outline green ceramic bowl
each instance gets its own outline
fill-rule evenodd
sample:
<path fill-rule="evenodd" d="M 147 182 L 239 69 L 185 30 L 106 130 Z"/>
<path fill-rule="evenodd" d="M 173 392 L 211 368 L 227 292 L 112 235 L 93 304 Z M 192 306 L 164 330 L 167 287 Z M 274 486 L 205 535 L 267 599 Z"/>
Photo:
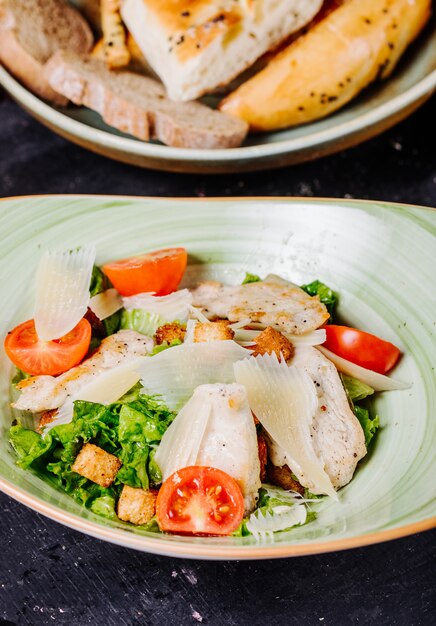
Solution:
<path fill-rule="evenodd" d="M 96 113 L 83 107 L 56 108 L 40 100 L 23 87 L 0 65 L 0 83 L 19 104 L 38 120 L 63 137 L 97 153 L 120 161 L 154 169 L 190 173 L 219 173 L 257 170 L 283 166 L 317 158 L 342 150 L 366 140 L 384 131 L 408 116 L 430 96 L 436 87 L 436 52 L 435 19 L 407 51 L 389 80 L 372 85 L 348 105 L 326 118 L 299 127 L 273 132 L 250 135 L 241 147 L 227 150 L 197 150 L 169 147 L 153 142 L 141 142 L 106 125 Z M 97 0 L 73 0 L 95 24 L 96 22 Z"/>
<path fill-rule="evenodd" d="M 436 210 L 373 202 L 329 200 L 251 199 L 193 200 L 73 196 L 50 196 L 3 200 L 0 204 L 0 266 L 2 293 L 1 334 L 32 314 L 32 282 L 37 261 L 45 248 L 71 247 L 92 242 L 97 244 L 98 262 L 162 247 L 185 245 L 191 257 L 186 280 L 213 277 L 238 282 L 247 270 L 262 275 L 272 271 L 300 283 L 319 278 L 341 293 L 339 315 L 350 324 L 380 335 L 400 346 L 404 355 L 394 375 L 413 384 L 409 390 L 379 394 L 374 402 L 383 424 L 372 449 L 360 465 L 351 484 L 340 491 L 339 503 L 321 501 L 317 520 L 299 529 L 277 535 L 274 543 L 256 544 L 252 538 L 192 538 L 149 534 L 137 528 L 99 518 L 30 473 L 17 469 L 6 435 L 12 419 L 9 404 L 10 364 L 3 353 L 0 358 L 1 376 L 0 489 L 30 507 L 66 525 L 99 538 L 149 552 L 183 557 L 234 559 L 278 557 L 321 552 L 364 545 L 421 531 L 435 525 L 436 465 L 434 450 L 436 440 L 435 327 L 434 269 L 436 258 Z"/>

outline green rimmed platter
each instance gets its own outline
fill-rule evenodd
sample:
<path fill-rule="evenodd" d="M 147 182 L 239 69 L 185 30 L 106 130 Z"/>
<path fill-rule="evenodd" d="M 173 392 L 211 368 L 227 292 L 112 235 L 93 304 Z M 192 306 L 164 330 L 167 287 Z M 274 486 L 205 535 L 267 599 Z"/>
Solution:
<path fill-rule="evenodd" d="M 394 375 L 413 384 L 408 390 L 379 394 L 374 404 L 383 425 L 374 446 L 360 465 L 352 482 L 340 492 L 339 504 L 324 499 L 318 507 L 318 519 L 304 527 L 277 535 L 274 542 L 257 545 L 252 538 L 193 538 L 156 535 L 101 518 L 78 506 L 73 500 L 30 473 L 18 469 L 6 435 L 12 419 L 9 404 L 10 366 L 4 354 L 0 359 L 1 376 L 0 381 L 0 489 L 35 510 L 84 533 L 125 546 L 159 554 L 204 559 L 249 559 L 294 556 L 355 547 L 406 535 L 436 526 L 435 445 L 436 438 L 435 331 L 436 317 L 433 290 L 433 269 L 436 259 L 436 210 L 366 201 L 264 198 L 180 200 L 107 196 L 38 196 L 2 200 L 0 207 L 2 310 L 0 322 L 1 337 L 15 324 L 31 315 L 31 290 L 35 264 L 44 248 L 72 247 L 93 242 L 97 246 L 99 262 L 144 250 L 185 244 L 191 257 L 186 281 L 201 277 L 237 281 L 248 271 L 260 274 L 277 273 L 302 284 L 317 278 L 331 285 L 341 296 L 339 313 L 348 323 L 380 335 L 400 346 L 404 355 Z"/>

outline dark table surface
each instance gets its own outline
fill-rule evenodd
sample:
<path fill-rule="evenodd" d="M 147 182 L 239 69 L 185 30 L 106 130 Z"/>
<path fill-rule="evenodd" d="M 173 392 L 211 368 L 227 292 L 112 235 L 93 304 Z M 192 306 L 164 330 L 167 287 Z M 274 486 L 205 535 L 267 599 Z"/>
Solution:
<path fill-rule="evenodd" d="M 178 560 L 138 553 L 95 540 L 58 525 L 0 494 L 0 624 L 47 624 L 124 626 L 205 624 L 212 625 L 351 625 L 432 625 L 436 623 L 435 580 L 435 531 L 431 531 L 396 541 L 360 549 L 288 560 L 225 563 Z M 171 174 L 143 170 L 104 159 L 64 141 L 30 118 L 8 99 L 0 94 L 0 196 L 46 193 L 95 193 L 172 196 L 288 195 L 379 199 L 436 206 L 436 153 L 434 148 L 435 98 L 399 126 L 363 145 L 319 161 L 270 172 L 212 177 Z"/>

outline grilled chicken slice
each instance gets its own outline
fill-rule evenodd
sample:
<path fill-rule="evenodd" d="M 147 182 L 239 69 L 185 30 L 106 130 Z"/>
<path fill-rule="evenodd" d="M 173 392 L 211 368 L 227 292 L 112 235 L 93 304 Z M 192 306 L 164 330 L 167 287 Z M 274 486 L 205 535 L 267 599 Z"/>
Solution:
<path fill-rule="evenodd" d="M 252 511 L 257 499 L 260 486 L 260 464 L 256 428 L 248 402 L 246 390 L 242 385 L 217 383 L 201 385 L 196 388 L 192 397 L 182 409 L 164 435 L 155 455 L 155 460 L 161 469 L 163 480 L 167 479 L 171 474 L 187 465 L 197 465 L 214 467 L 226 472 L 236 480 L 244 497 L 245 509 L 246 514 Z"/>
<path fill-rule="evenodd" d="M 248 320 L 252 322 L 260 322 L 266 326 L 271 326 L 285 332 L 300 335 L 320 327 L 330 316 L 326 308 L 319 300 L 318 296 L 312 297 L 296 286 L 266 280 L 237 286 L 224 285 L 213 281 L 202 283 L 192 291 L 194 306 L 201 307 L 205 316 L 209 318 L 219 317 L 228 319 L 233 322 Z"/>
<path fill-rule="evenodd" d="M 313 421 L 312 427 L 314 448 L 317 455 L 324 463 L 324 468 L 336 490 L 347 484 L 352 478 L 358 461 L 364 457 L 366 453 L 364 433 L 360 424 L 350 407 L 348 400 L 336 367 L 316 348 L 307 346 L 296 346 L 294 356 L 290 363 L 306 371 L 315 383 L 318 396 L 318 406 Z M 278 444 L 269 438 L 268 443 L 270 459 L 275 466 L 280 467 L 287 465 L 292 469 L 285 454 Z"/>
<path fill-rule="evenodd" d="M 57 377 L 45 375 L 31 377 L 20 382 L 16 387 L 22 392 L 18 399 L 13 405 L 17 409 L 31 411 L 35 413 L 59 408 L 67 398 L 73 396 L 85 385 L 102 372 L 140 356 L 144 356 L 151 352 L 154 344 L 152 339 L 135 331 L 127 330 L 121 330 L 103 340 L 100 346 L 94 354 L 77 366 Z"/>

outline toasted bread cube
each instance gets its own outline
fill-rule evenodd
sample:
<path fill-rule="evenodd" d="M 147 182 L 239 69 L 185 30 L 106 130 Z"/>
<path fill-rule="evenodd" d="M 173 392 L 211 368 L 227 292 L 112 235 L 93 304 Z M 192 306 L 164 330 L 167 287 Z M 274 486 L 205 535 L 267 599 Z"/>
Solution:
<path fill-rule="evenodd" d="M 118 458 L 93 444 L 86 443 L 82 448 L 77 456 L 73 465 L 72 470 L 103 487 L 109 487 L 112 483 L 116 475 L 122 464 Z"/>
<path fill-rule="evenodd" d="M 186 330 L 179 324 L 174 322 L 172 323 L 164 324 L 157 329 L 154 338 L 157 345 L 161 345 L 165 342 L 170 343 L 176 340 L 183 342 Z"/>
<path fill-rule="evenodd" d="M 290 341 L 280 332 L 270 327 L 268 327 L 258 335 L 255 340 L 256 345 L 253 351 L 253 356 L 262 355 L 266 353 L 270 354 L 274 352 L 279 359 L 282 354 L 285 361 L 289 360 L 292 356 L 294 352 L 294 348 Z"/>
<path fill-rule="evenodd" d="M 268 463 L 266 471 L 268 479 L 271 484 L 276 485 L 286 490 L 292 490 L 303 496 L 305 492 L 304 488 L 293 475 L 288 465 L 285 465 L 281 467 L 275 466 L 271 463 Z"/>
<path fill-rule="evenodd" d="M 155 516 L 156 506 L 157 490 L 147 490 L 139 488 L 133 488 L 124 484 L 118 503 L 117 514 L 120 519 L 136 525 L 142 525 L 146 524 Z"/>
<path fill-rule="evenodd" d="M 234 336 L 234 331 L 229 326 L 229 320 L 218 320 L 213 322 L 201 323 L 196 323 L 194 330 L 194 342 L 205 342 L 221 340 L 231 340 Z"/>
<path fill-rule="evenodd" d="M 45 426 L 46 426 L 54 420 L 58 412 L 58 409 L 50 409 L 52 410 L 48 410 L 41 412 L 37 429 L 36 429 L 39 434 L 43 433 Z"/>

